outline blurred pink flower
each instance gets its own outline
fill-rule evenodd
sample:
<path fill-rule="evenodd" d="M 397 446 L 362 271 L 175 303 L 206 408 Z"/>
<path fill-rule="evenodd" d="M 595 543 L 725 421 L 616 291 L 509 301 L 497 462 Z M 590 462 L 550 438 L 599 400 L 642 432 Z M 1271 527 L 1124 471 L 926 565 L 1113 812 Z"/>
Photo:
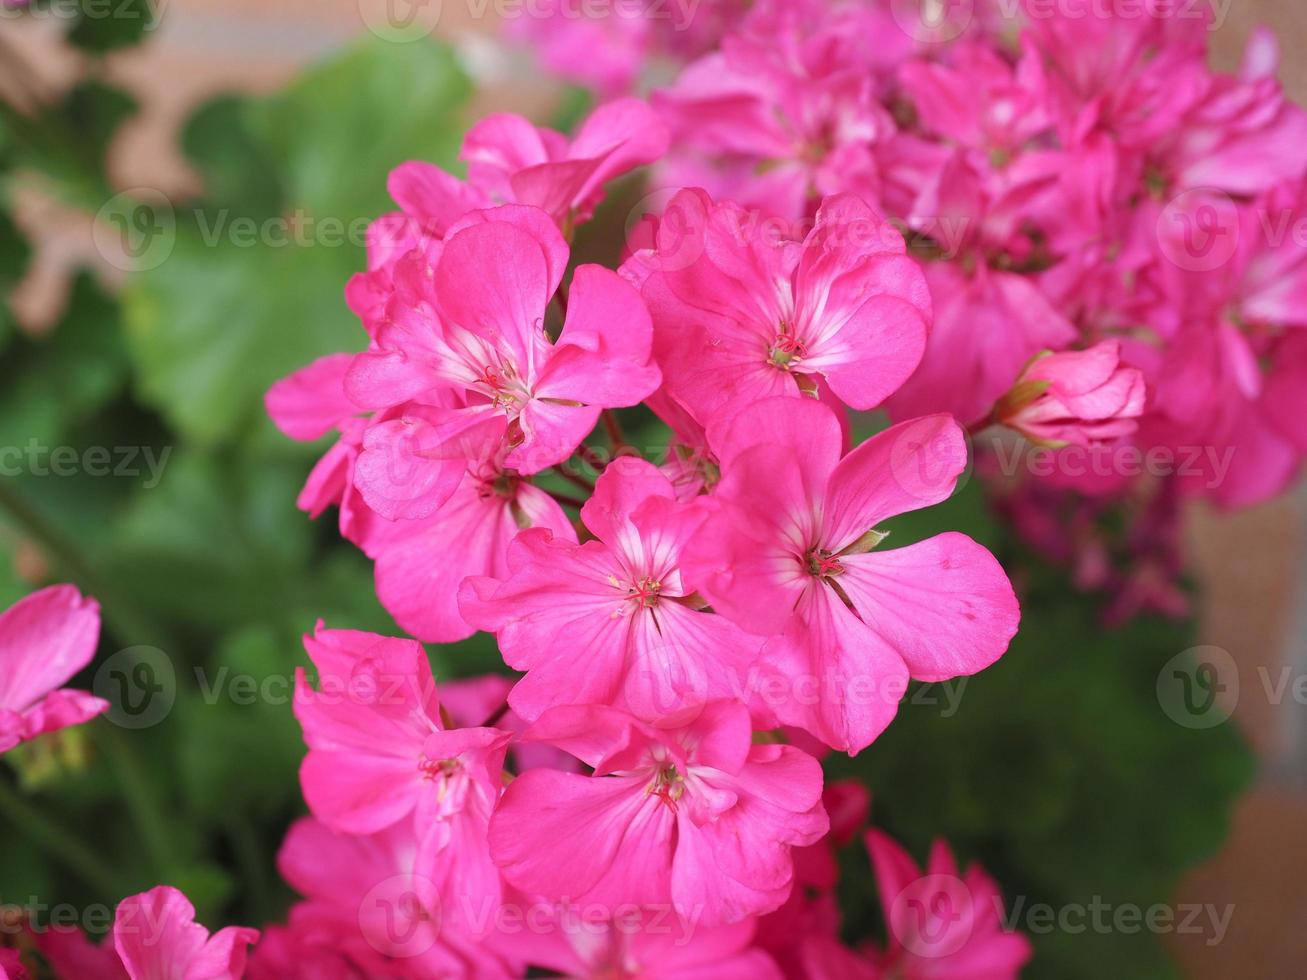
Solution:
<path fill-rule="evenodd" d="M 82 596 L 72 585 L 56 585 L 27 596 L 0 614 L 0 753 L 40 735 L 85 722 L 109 709 L 109 703 L 85 692 L 60 687 L 93 660 L 100 632 L 100 613 L 97 601 Z"/>

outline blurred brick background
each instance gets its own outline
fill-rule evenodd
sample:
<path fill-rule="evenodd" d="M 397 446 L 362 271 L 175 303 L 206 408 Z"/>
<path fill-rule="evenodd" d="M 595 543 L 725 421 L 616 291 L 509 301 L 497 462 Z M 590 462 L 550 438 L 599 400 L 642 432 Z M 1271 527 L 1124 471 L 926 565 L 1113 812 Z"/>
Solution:
<path fill-rule="evenodd" d="M 1187 974 L 1199 980 L 1296 980 L 1307 975 L 1307 710 L 1290 699 L 1271 705 L 1263 680 L 1289 667 L 1294 676 L 1307 672 L 1307 492 L 1303 489 L 1280 501 L 1230 517 L 1196 510 L 1190 522 L 1190 544 L 1205 590 L 1201 638 L 1230 652 L 1239 665 L 1242 694 L 1234 718 L 1262 760 L 1259 783 L 1236 808 L 1231 835 L 1223 853 L 1188 877 L 1176 901 L 1235 904 L 1234 916 L 1225 941 L 1209 949 L 1200 937 L 1174 944 Z M 155 0 L 162 12 L 154 37 L 142 47 L 108 61 L 109 79 L 134 91 L 144 108 L 112 148 L 111 173 L 119 188 L 150 186 L 170 194 L 194 189 L 196 179 L 177 150 L 176 131 L 196 106 L 221 91 L 269 92 L 285 84 L 304 65 L 328 53 L 373 24 L 385 23 L 386 0 Z M 67 273 L 75 264 L 97 261 L 86 219 L 33 195 L 22 200 L 20 219 L 42 248 L 35 268 L 14 299 L 21 316 L 36 331 L 54 320 Z M 1275 29 L 1285 56 L 1280 73 L 1291 94 L 1307 103 L 1307 61 L 1300 54 L 1307 37 L 1307 5 L 1301 0 L 1215 0 L 1218 8 L 1230 3 L 1214 43 L 1216 65 L 1234 70 L 1249 32 L 1260 23 Z M 480 97 L 485 108 L 509 107 L 528 114 L 549 105 L 555 93 L 520 59 L 474 57 L 488 72 Z M 57 24 L 6 20 L 2 28 L 35 65 L 34 89 L 57 91 L 76 70 L 75 58 L 59 45 Z M 474 13 L 494 6 L 472 0 L 444 0 L 437 33 L 458 41 L 473 56 L 493 51 L 496 23 Z"/>

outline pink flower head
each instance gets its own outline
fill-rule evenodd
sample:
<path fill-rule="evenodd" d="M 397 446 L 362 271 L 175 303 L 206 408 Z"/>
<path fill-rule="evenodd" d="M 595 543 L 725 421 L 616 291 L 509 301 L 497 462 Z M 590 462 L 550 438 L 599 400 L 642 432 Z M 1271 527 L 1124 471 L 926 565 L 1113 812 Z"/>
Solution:
<path fill-rule="evenodd" d="M 673 197 L 659 225 L 656 249 L 633 257 L 628 275 L 645 275 L 642 292 L 654 318 L 656 354 L 665 374 L 665 394 L 680 402 L 700 424 L 765 396 L 810 393 L 828 387 L 837 399 L 859 410 L 875 407 L 911 375 L 924 350 L 931 311 L 930 296 L 918 265 L 906 256 L 902 237 L 880 214 L 852 194 L 826 199 L 811 230 L 800 241 L 776 230 L 778 226 L 731 204 L 714 204 L 703 191 L 688 190 Z"/>
<path fill-rule="evenodd" d="M 909 677 L 937 681 L 981 670 L 997 660 L 1016 631 L 1020 611 L 1010 583 L 991 553 L 963 534 L 945 533 L 893 551 L 873 551 L 886 535 L 876 528 L 890 517 L 945 500 L 968 462 L 962 430 L 949 416 L 930 416 L 897 425 L 867 440 L 841 459 L 842 432 L 831 410 L 810 399 L 768 399 L 741 414 L 734 424 L 756 433 L 754 443 L 723 462 L 723 478 L 711 498 L 721 506 L 687 551 L 685 565 L 714 608 L 744 629 L 770 637 L 761 660 L 781 680 L 782 697 L 772 688 L 770 699 L 781 722 L 802 728 L 832 747 L 853 753 L 868 745 L 893 718 Z"/>
<path fill-rule="evenodd" d="M 70 726 L 81 724 L 108 710 L 109 703 L 88 693 L 59 687 L 85 667 L 94 657 L 100 630 L 99 606 L 94 599 L 83 597 L 72 585 L 57 585 L 30 594 L 0 614 L 0 752 L 7 751 L 19 743 Z"/>
<path fill-rule="evenodd" d="M 244 976 L 248 946 L 259 940 L 259 930 L 231 926 L 212 934 L 195 920 L 195 908 L 179 890 L 166 886 L 159 886 L 151 890 L 123 900 L 118 906 L 113 931 L 113 944 L 131 980 L 237 980 Z"/>
<path fill-rule="evenodd" d="M 504 16 L 506 31 L 512 39 L 531 46 L 546 70 L 560 77 L 593 89 L 604 98 L 627 93 L 634 88 L 643 70 L 652 62 L 698 56 L 715 45 L 723 32 L 746 8 L 749 0 L 697 0 L 692 4 L 587 4 L 569 0 L 539 0 L 527 16 Z"/>
<path fill-rule="evenodd" d="M 543 715 L 526 736 L 565 748 L 595 770 L 592 776 L 536 769 L 521 775 L 509 786 L 490 826 L 491 850 L 507 881 L 525 892 L 613 909 L 633 906 L 673 907 L 680 916 L 707 927 L 736 921 L 777 908 L 789 893 L 793 876 L 790 848 L 819 840 L 829 824 L 821 803 L 822 774 L 818 762 L 797 748 L 775 744 L 753 744 L 748 710 L 734 702 L 713 702 L 688 719 L 669 716 L 654 727 L 615 709 L 591 705 L 554 708 Z"/>
<path fill-rule="evenodd" d="M 642 165 L 656 161 L 667 151 L 668 133 L 665 124 L 644 101 L 627 98 L 602 104 L 580 126 L 570 143 L 566 136 L 549 129 L 536 127 L 520 116 L 504 113 L 489 115 L 470 129 L 465 140 L 461 157 L 468 162 L 469 182 L 487 192 L 493 202 L 533 205 L 546 211 L 565 231 L 589 219 L 600 200 L 606 183 Z"/>
<path fill-rule="evenodd" d="M 961 874 L 945 841 L 936 840 L 924 873 L 898 843 L 879 830 L 868 830 L 865 840 L 874 866 L 881 903 L 889 924 L 889 940 L 881 965 L 887 975 L 912 980 L 931 980 L 938 977 L 984 977 L 988 980 L 1015 980 L 1031 955 L 1031 945 L 1023 935 L 1005 930 L 1002 920 L 1002 897 L 995 882 L 976 864 Z"/>
<path fill-rule="evenodd" d="M 526 917 L 537 925 L 505 938 L 528 963 L 566 977 L 602 980 L 616 976 L 646 978 L 650 980 L 697 980 L 708 976 L 730 980 L 779 980 L 783 976 L 766 952 L 752 945 L 757 921 L 748 919 L 736 923 L 712 927 L 681 920 L 669 912 L 631 907 L 610 918 L 586 918 L 586 910 L 569 903 L 550 907 L 538 904 L 527 908 Z"/>
<path fill-rule="evenodd" d="M 448 729 L 442 721 L 436 689 L 425 651 L 418 642 L 347 630 L 324 630 L 321 625 L 304 643 L 318 672 L 318 690 L 311 687 L 302 669 L 297 674 L 295 706 L 309 749 L 300 771 L 304 795 L 312 813 L 329 826 L 347 833 L 372 833 L 412 817 L 425 864 L 432 866 L 430 878 L 468 896 L 498 901 L 499 879 L 486 851 L 485 830 L 500 791 L 504 754 L 511 734 L 494 728 Z"/>
<path fill-rule="evenodd" d="M 384 268 L 409 249 L 443 238 L 470 210 L 514 203 L 542 208 L 566 234 L 591 217 L 609 181 L 663 156 L 669 139 L 665 125 L 645 102 L 630 97 L 603 104 L 581 123 L 573 139 L 551 129 L 536 126 L 520 115 L 499 112 L 485 117 L 467 132 L 460 157 L 468 163 L 468 182 L 463 182 L 431 164 L 411 160 L 391 172 L 388 187 L 402 211 L 381 217 L 369 230 L 370 269 Z"/>
<path fill-rule="evenodd" d="M 846 191 L 874 200 L 881 184 L 874 148 L 894 132 L 893 118 L 875 98 L 874 60 L 879 56 L 890 60 L 911 49 L 910 41 L 885 15 L 860 4 L 785 1 L 760 4 L 742 27 L 725 38 L 722 47 L 687 66 L 671 87 L 654 92 L 653 105 L 668 122 L 675 151 L 660 175 L 663 186 L 705 186 L 715 195 L 789 220 L 808 217 L 822 197 Z M 878 37 L 875 46 L 864 42 L 871 36 Z"/>
<path fill-rule="evenodd" d="M 550 707 L 565 704 L 602 704 L 620 706 L 643 718 L 655 718 L 671 710 L 733 695 L 743 688 L 745 673 L 761 644 L 721 617 L 698 611 L 693 582 L 682 576 L 679 557 L 708 514 L 678 505 L 671 481 L 652 464 L 631 458 L 617 458 L 598 479 L 594 495 L 581 510 L 582 521 L 596 538 L 583 544 L 556 539 L 545 529 L 522 532 L 509 548 L 507 579 L 469 578 L 462 587 L 459 603 L 466 620 L 496 634 L 508 665 L 528 673 L 510 695 L 510 703 L 522 716 L 533 720 Z"/>
<path fill-rule="evenodd" d="M 449 499 L 427 518 L 396 521 L 376 548 L 376 591 L 382 604 L 405 630 L 427 642 L 453 642 L 470 636 L 477 630 L 463 618 L 458 606 L 459 586 L 468 576 L 508 577 L 510 544 L 521 530 L 544 527 L 558 539 L 575 540 L 575 531 L 557 501 L 516 472 L 484 461 L 467 464 L 461 480 Z"/>
<path fill-rule="evenodd" d="M 338 834 L 311 817 L 292 825 L 276 860 L 283 878 L 305 899 L 292 908 L 288 927 L 273 933 L 274 943 L 266 950 L 260 945 L 251 962 L 250 979 L 357 980 L 388 977 L 434 980 L 453 977 L 498 980 L 522 975 L 479 934 L 496 921 L 497 903 L 484 904 L 480 895 L 444 894 L 435 879 L 440 867 L 425 861 L 410 824 L 397 824 L 373 835 Z"/>
<path fill-rule="evenodd" d="M 656 388 L 661 378 L 651 359 L 651 328 L 647 312 L 636 291 L 613 272 L 595 265 L 581 265 L 573 275 L 564 321 L 556 342 L 545 329 L 547 309 L 558 288 L 569 257 L 567 245 L 542 210 L 510 206 L 471 214 L 450 231 L 434 264 L 415 271 L 412 296 L 397 294 L 369 352 L 357 356 L 346 380 L 347 393 L 360 406 L 381 410 L 419 397 L 432 403 L 432 393 L 450 396 L 460 406 L 412 415 L 376 426 L 369 434 L 356 479 L 368 503 L 387 517 L 416 517 L 431 513 L 457 486 L 462 472 L 461 457 L 491 458 L 523 474 L 533 474 L 564 460 L 593 428 L 602 409 L 635 405 Z"/>
<path fill-rule="evenodd" d="M 1048 352 L 1033 359 L 1012 388 L 995 407 L 995 420 L 1018 431 L 1036 443 L 1056 447 L 1072 444 L 1086 446 L 1109 442 L 1133 433 L 1144 409 L 1145 387 L 1141 371 L 1121 364 L 1119 342 L 1108 339 L 1084 351 Z"/>

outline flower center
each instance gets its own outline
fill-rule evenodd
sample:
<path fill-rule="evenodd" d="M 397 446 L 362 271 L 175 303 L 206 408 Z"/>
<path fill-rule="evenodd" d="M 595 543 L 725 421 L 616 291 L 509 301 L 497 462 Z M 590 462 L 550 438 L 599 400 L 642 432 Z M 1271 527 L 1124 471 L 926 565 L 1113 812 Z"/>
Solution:
<path fill-rule="evenodd" d="M 797 363 L 807 356 L 807 349 L 804 341 L 792 334 L 788 324 L 783 321 L 780 325 L 780 331 L 774 340 L 769 351 L 768 360 L 773 366 L 785 370 L 793 370 Z"/>
<path fill-rule="evenodd" d="M 517 473 L 505 470 L 496 472 L 493 476 L 483 478 L 479 481 L 478 494 L 483 500 L 492 497 L 498 497 L 505 500 L 515 500 L 517 496 L 522 479 Z"/>
<path fill-rule="evenodd" d="M 418 763 L 418 767 L 427 781 L 432 781 L 454 775 L 463 770 L 462 762 L 456 758 L 433 760 L 425 755 L 420 755 Z"/>
<path fill-rule="evenodd" d="M 648 790 L 650 794 L 659 797 L 666 805 L 675 811 L 677 803 L 683 795 L 685 790 L 684 778 L 680 774 L 675 765 L 667 764 L 659 768 L 656 772 Z"/>
<path fill-rule="evenodd" d="M 449 758 L 433 760 L 424 754 L 419 756 L 418 767 L 425 782 L 435 784 L 437 808 L 440 815 L 447 816 L 460 811 L 464 804 L 469 784 L 465 776 L 464 763 L 458 758 Z"/>
<path fill-rule="evenodd" d="M 649 577 L 645 577 L 627 589 L 627 599 L 642 608 L 652 608 L 657 605 L 660 597 L 661 583 Z"/>
<path fill-rule="evenodd" d="M 810 575 L 816 578 L 826 579 L 835 577 L 843 573 L 844 569 L 839 556 L 825 549 L 812 548 L 805 557 L 806 566 Z"/>
<path fill-rule="evenodd" d="M 486 365 L 473 382 L 488 396 L 496 407 L 510 413 L 518 412 L 531 397 L 531 392 L 514 365 L 510 362 L 502 362 L 496 365 Z"/>

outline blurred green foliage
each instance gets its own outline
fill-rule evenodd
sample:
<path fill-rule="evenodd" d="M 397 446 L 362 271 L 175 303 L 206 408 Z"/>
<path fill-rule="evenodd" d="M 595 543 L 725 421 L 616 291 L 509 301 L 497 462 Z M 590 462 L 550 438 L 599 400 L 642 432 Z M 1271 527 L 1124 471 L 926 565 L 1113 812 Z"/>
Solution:
<path fill-rule="evenodd" d="M 205 923 L 266 921 L 280 916 L 291 896 L 275 874 L 274 857 L 285 827 L 302 810 L 296 773 L 303 746 L 288 702 L 302 634 L 321 615 L 332 625 L 394 632 L 374 597 L 368 561 L 339 539 L 330 517 L 313 524 L 295 509 L 295 497 L 316 452 L 281 438 L 265 420 L 261 399 L 269 383 L 317 356 L 362 345 L 363 334 L 342 301 L 344 281 L 365 265 L 360 235 L 327 236 L 330 222 L 348 229 L 386 209 L 386 172 L 407 158 L 454 164 L 470 87 L 449 50 L 430 44 L 387 45 L 375 40 L 357 45 L 269 99 L 223 96 L 197 109 L 182 135 L 182 149 L 204 178 L 204 197 L 171 203 L 175 239 L 165 260 L 133 275 L 115 296 L 85 273 L 76 277 L 57 328 L 43 339 L 20 338 L 0 305 L 0 343 L 9 382 L 0 393 L 0 446 L 136 449 L 135 475 L 5 475 L 0 483 L 0 604 L 49 581 L 72 580 L 103 601 L 106 621 L 98 665 L 122 649 L 145 646 L 163 650 L 175 673 L 172 710 L 148 728 L 117 728 L 105 719 L 10 756 L 15 773 L 0 773 L 0 822 L 6 829 L 0 901 L 108 902 L 165 880 L 190 892 Z M 1169 900 L 1179 874 L 1215 850 L 1225 831 L 1228 807 L 1249 776 L 1250 758 L 1228 727 L 1196 732 L 1173 724 L 1158 707 L 1153 688 L 1160 665 L 1191 643 L 1190 626 L 1146 620 L 1110 633 L 1063 578 L 1016 550 L 972 483 L 945 506 L 895 522 L 893 546 L 948 528 L 966 531 L 995 549 L 1025 584 L 1023 631 L 1001 664 L 966 683 L 955 713 L 946 698 L 904 705 L 897 723 L 862 757 L 830 760 L 831 773 L 864 779 L 874 791 L 874 818 L 923 857 L 930 839 L 941 835 L 994 872 L 1010 902 L 1141 904 Z M 5 111 L 0 163 L 6 201 L 14 181 L 29 180 L 92 213 L 110 199 L 103 156 L 116 129 L 135 109 L 130 97 L 91 80 L 34 115 Z M 1089 933 L 1036 937 L 1038 977 L 1160 977 L 1169 969 L 1155 937 Z M 847 855 L 844 889 L 851 936 L 875 931 L 876 903 L 865 856 L 857 846 Z M 432 653 L 439 677 L 494 669 L 494 643 L 481 637 Z M 69 24 L 68 39 L 93 57 L 149 35 L 82 17 Z M 0 284 L 7 290 L 21 277 L 30 249 L 15 224 L 0 207 Z M 614 203 L 586 231 L 577 251 L 614 258 L 622 205 Z M 161 478 L 140 463 L 146 451 L 162 465 Z M 573 97 L 560 118 L 576 118 L 582 103 Z M 92 686 L 95 666 L 75 683 Z"/>

